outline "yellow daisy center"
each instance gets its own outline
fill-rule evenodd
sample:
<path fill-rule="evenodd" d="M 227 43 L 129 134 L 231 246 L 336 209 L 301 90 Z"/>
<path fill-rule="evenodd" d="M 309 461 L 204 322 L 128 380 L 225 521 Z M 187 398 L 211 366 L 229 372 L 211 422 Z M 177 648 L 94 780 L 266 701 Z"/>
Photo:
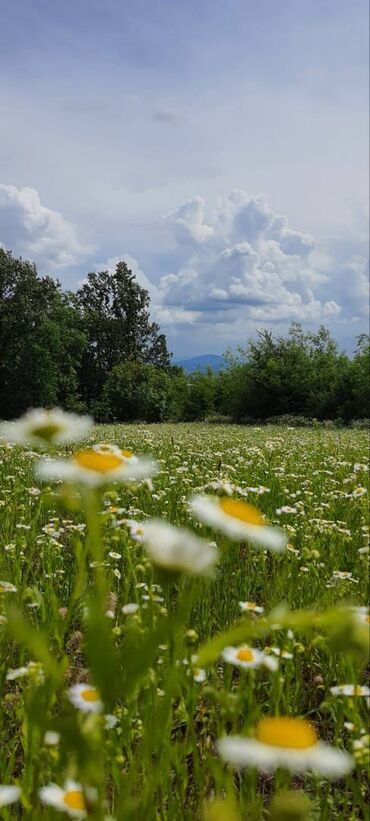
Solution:
<path fill-rule="evenodd" d="M 83 811 L 86 810 L 86 806 L 83 794 L 80 790 L 67 790 L 64 795 L 63 800 L 66 806 L 70 808 Z"/>
<path fill-rule="evenodd" d="M 34 426 L 32 429 L 32 434 L 35 436 L 45 440 L 45 441 L 50 442 L 56 434 L 60 432 L 63 429 L 61 425 L 54 422 L 46 422 Z"/>
<path fill-rule="evenodd" d="M 132 457 L 133 455 L 132 451 L 131 451 L 127 449 L 121 451 L 123 457 L 128 459 Z"/>
<path fill-rule="evenodd" d="M 87 470 L 104 474 L 114 470 L 121 466 L 122 466 L 122 459 L 118 456 L 114 454 L 95 451 L 91 449 L 91 450 L 80 451 L 74 454 L 73 459 L 77 464 L 80 467 Z"/>
<path fill-rule="evenodd" d="M 91 702 L 95 702 L 99 700 L 99 694 L 97 690 L 93 688 L 87 688 L 81 691 L 81 696 L 84 701 Z"/>
<path fill-rule="evenodd" d="M 254 654 L 252 650 L 248 648 L 242 648 L 237 652 L 236 657 L 239 660 L 245 662 L 249 662 L 253 661 L 254 657 Z"/>
<path fill-rule="evenodd" d="M 224 513 L 247 524 L 260 526 L 264 524 L 264 521 L 260 513 L 257 509 L 245 502 L 227 497 L 224 497 L 219 500 L 219 505 Z"/>
<path fill-rule="evenodd" d="M 318 739 L 316 732 L 312 725 L 304 719 L 289 717 L 269 717 L 261 720 L 257 725 L 255 733 L 256 738 L 261 742 L 268 745 L 293 749 L 305 749 L 313 746 L 317 743 Z"/>

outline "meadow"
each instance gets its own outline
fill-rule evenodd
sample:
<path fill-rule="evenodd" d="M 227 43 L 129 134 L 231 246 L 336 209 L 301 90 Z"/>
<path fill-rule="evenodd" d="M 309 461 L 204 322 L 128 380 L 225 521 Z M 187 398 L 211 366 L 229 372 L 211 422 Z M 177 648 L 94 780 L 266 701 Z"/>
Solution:
<path fill-rule="evenodd" d="M 368 625 L 368 431 L 229 426 L 194 424 L 142 424 L 93 426 L 81 444 L 53 445 L 50 431 L 50 458 L 67 461 L 78 448 L 81 470 L 89 471 L 92 452 L 112 461 L 138 454 L 156 461 L 152 477 L 139 474 L 130 482 L 85 483 L 81 475 L 65 472 L 64 482 L 53 480 L 51 467 L 40 471 L 38 463 L 48 464 L 43 451 L 34 444 L 14 444 L 4 436 L 0 448 L 0 557 L 1 657 L 0 798 L 1 818 L 54 819 L 62 812 L 76 818 L 113 819 L 239 821 L 258 819 L 366 819 L 368 801 L 368 710 L 370 693 L 366 680 Z M 190 531 L 160 531 L 160 519 Z M 110 443 L 118 449 L 91 450 L 98 443 Z M 195 494 L 201 507 L 189 510 L 189 499 Z M 211 497 L 210 519 L 201 500 Z M 226 500 L 241 504 L 231 509 Z"/>

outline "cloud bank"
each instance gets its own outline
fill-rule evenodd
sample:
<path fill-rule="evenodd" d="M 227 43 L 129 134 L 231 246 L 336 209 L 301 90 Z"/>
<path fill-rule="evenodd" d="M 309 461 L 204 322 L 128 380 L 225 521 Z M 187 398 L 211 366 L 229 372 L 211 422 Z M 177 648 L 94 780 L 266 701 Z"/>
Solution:
<path fill-rule="evenodd" d="M 208 213 L 203 199 L 199 197 L 188 200 L 166 217 L 166 224 L 178 246 L 182 263 L 176 272 L 163 276 L 159 283 L 162 304 L 168 314 L 174 311 L 178 321 L 183 310 L 185 322 L 212 323 L 232 323 L 239 320 L 261 322 L 318 321 L 339 316 L 343 307 L 334 299 L 320 299 L 320 290 L 328 281 L 330 275 L 315 268 L 310 257 L 316 245 L 312 236 L 292 229 L 285 217 L 271 210 L 264 195 L 251 196 L 245 191 L 235 190 L 228 197 L 220 199 L 216 208 Z"/>
<path fill-rule="evenodd" d="M 42 205 L 38 191 L 29 187 L 18 188 L 13 185 L 0 184 L 0 243 L 17 253 L 36 262 L 40 267 L 53 270 L 74 265 L 84 258 L 91 249 L 78 241 L 74 227 L 59 213 Z"/>

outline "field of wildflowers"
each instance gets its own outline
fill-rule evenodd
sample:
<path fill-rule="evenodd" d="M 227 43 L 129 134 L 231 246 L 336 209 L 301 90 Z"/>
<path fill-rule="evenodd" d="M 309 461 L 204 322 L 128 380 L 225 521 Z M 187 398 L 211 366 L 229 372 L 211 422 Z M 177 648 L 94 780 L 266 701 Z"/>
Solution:
<path fill-rule="evenodd" d="M 368 660 L 368 436 L 365 430 L 334 431 L 185 424 L 90 426 L 90 420 L 58 412 L 34 412 L 18 422 L 2 425 L 0 449 L 0 580 L 1 691 L 0 818 L 51 819 L 61 817 L 104 819 L 239 821 L 265 819 L 366 819 L 368 798 L 368 713 L 370 691 L 365 679 Z"/>

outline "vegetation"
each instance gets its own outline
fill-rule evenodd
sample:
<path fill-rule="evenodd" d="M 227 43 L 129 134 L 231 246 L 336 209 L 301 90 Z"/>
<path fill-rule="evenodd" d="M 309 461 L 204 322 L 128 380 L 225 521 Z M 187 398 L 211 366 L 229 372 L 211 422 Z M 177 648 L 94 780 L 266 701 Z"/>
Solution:
<path fill-rule="evenodd" d="M 137 282 L 125 263 L 120 261 L 114 274 L 104 271 L 88 274 L 85 283 L 76 293 L 63 292 L 59 284 L 49 277 L 40 277 L 34 266 L 0 249 L 0 418 L 11 419 L 33 406 L 59 406 L 67 410 L 89 411 L 100 421 L 197 421 L 214 417 L 241 423 L 265 421 L 270 418 L 313 420 L 334 420 L 339 424 L 368 418 L 370 414 L 370 354 L 369 339 L 364 333 L 359 339 L 352 359 L 340 350 L 327 329 L 321 326 L 316 333 L 303 331 L 299 324 L 293 322 L 287 336 L 276 336 L 264 329 L 246 347 L 225 354 L 225 367 L 218 375 L 211 370 L 186 374 L 181 368 L 171 365 L 165 337 L 150 317 L 149 295 Z"/>
<path fill-rule="evenodd" d="M 58 445 L 56 433 L 75 429 L 77 420 L 35 415 L 14 428 L 3 427 L 0 449 L 1 606 L 0 645 L 1 651 L 0 802 L 18 802 L 1 807 L 2 818 L 58 819 L 60 810 L 72 817 L 121 820 L 192 819 L 310 819 L 324 821 L 367 818 L 367 697 L 365 672 L 368 634 L 368 557 L 366 431 L 204 425 L 104 425 L 86 432 L 84 446 Z M 192 493 L 210 496 L 232 519 L 230 503 L 236 502 L 237 521 L 249 536 L 231 541 L 220 523 L 215 530 L 191 517 L 188 500 Z M 260 753 L 235 774 L 224 737 L 232 738 L 241 734 L 246 756 L 251 742 Z M 145 533 L 150 518 L 174 524 L 177 529 L 155 544 Z M 125 470 L 136 472 L 143 465 L 149 476 L 137 484 L 126 484 Z M 199 562 L 205 550 L 214 569 L 212 578 L 203 577 Z M 159 469 L 151 481 L 152 464 L 145 460 L 132 461 L 131 452 L 156 458 Z M 282 552 L 274 552 L 276 534 L 286 534 L 290 543 Z M 54 483 L 61 465 L 68 465 L 68 484 Z M 280 747 L 267 741 L 272 729 L 280 734 Z M 271 524 L 268 529 L 250 504 L 257 507 Z M 292 723 L 276 716 L 302 717 L 304 721 Z M 132 377 L 116 372 L 122 385 Z M 37 445 L 48 445 L 50 460 Z M 267 531 L 271 549 L 262 546 Z M 256 527 L 262 543 L 254 546 Z M 86 480 L 90 471 L 100 484 Z M 322 750 L 315 738 L 328 745 Z M 275 723 L 260 720 L 275 716 Z"/>

